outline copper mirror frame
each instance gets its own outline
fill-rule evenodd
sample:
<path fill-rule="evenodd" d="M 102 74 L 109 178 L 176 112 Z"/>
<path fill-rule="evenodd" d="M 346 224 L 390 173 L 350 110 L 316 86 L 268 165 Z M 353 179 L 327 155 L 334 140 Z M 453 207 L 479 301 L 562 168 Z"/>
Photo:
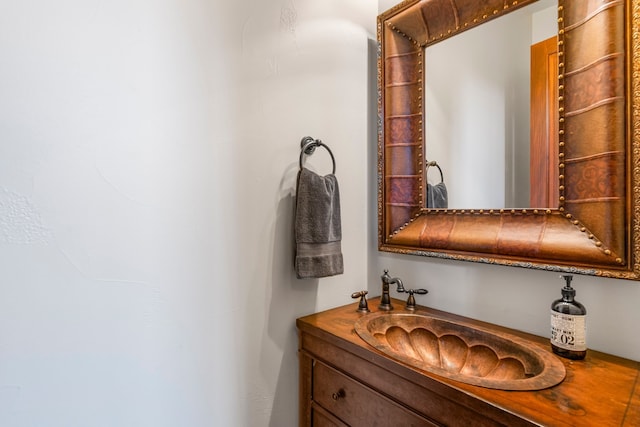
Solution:
<path fill-rule="evenodd" d="M 559 201 L 557 209 L 478 210 L 428 209 L 425 203 L 426 178 L 423 151 L 423 127 L 424 47 L 536 1 L 478 0 L 407 0 L 380 15 L 378 19 L 378 185 L 379 249 L 383 251 L 629 279 L 640 280 L 640 267 L 637 256 L 640 252 L 640 64 L 640 0 L 560 0 L 558 8 L 559 82 Z"/>

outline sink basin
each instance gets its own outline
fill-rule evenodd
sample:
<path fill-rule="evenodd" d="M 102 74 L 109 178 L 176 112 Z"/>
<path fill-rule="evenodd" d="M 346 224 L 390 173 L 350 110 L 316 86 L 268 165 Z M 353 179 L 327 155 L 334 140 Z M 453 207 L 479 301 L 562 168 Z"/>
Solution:
<path fill-rule="evenodd" d="M 473 325 L 443 319 L 420 313 L 396 313 L 378 312 L 361 317 L 355 324 L 356 333 L 366 342 L 388 356 L 412 367 L 465 383 L 494 389 L 509 390 L 538 390 L 556 385 L 564 379 L 566 372 L 563 364 L 556 356 L 533 343 L 510 334 L 481 328 Z"/>

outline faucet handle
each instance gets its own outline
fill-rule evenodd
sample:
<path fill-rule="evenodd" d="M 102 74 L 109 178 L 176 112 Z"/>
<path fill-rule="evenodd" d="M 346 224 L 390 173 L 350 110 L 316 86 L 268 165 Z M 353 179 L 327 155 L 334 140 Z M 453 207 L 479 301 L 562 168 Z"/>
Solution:
<path fill-rule="evenodd" d="M 410 289 L 405 292 L 409 292 L 409 296 L 407 300 L 405 308 L 410 311 L 414 311 L 416 308 L 416 303 L 414 295 L 414 293 L 423 295 L 428 293 L 428 290 L 420 288 L 421 289 Z"/>
<path fill-rule="evenodd" d="M 352 299 L 360 298 L 360 299 L 357 311 L 359 312 L 366 313 L 370 312 L 366 298 L 368 291 L 364 290 L 361 291 L 357 292 L 356 292 L 351 295 Z"/>

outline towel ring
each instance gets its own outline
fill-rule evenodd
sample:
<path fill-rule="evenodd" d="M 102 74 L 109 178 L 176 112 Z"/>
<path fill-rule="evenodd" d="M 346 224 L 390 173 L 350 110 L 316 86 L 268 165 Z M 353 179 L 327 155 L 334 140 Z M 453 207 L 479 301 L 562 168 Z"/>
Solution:
<path fill-rule="evenodd" d="M 431 161 L 426 163 L 425 176 L 428 172 L 429 167 L 434 166 L 438 169 L 440 174 L 441 180 L 441 182 L 444 182 L 443 173 L 441 168 L 436 161 Z"/>
<path fill-rule="evenodd" d="M 334 156 L 330 148 L 319 139 L 315 139 L 309 136 L 305 136 L 301 141 L 301 149 L 299 161 L 299 166 L 301 170 L 302 168 L 303 158 L 304 154 L 312 155 L 317 147 L 320 146 L 324 147 L 329 153 L 332 159 L 333 169 L 332 174 L 335 174 L 336 170 L 336 164 Z"/>

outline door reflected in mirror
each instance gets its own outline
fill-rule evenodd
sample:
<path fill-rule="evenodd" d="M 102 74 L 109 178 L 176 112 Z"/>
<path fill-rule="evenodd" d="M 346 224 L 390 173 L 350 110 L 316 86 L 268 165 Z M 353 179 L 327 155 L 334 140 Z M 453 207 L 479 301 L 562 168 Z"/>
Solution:
<path fill-rule="evenodd" d="M 434 207 L 447 207 L 451 209 L 552 208 L 558 207 L 557 74 L 557 60 L 549 47 L 557 46 L 557 0 L 543 0 L 428 47 L 425 52 L 425 97 L 424 148 L 427 162 L 437 162 L 438 168 L 428 168 L 426 192 L 426 200 L 436 200 Z M 447 206 L 442 206 L 443 186 Z"/>

